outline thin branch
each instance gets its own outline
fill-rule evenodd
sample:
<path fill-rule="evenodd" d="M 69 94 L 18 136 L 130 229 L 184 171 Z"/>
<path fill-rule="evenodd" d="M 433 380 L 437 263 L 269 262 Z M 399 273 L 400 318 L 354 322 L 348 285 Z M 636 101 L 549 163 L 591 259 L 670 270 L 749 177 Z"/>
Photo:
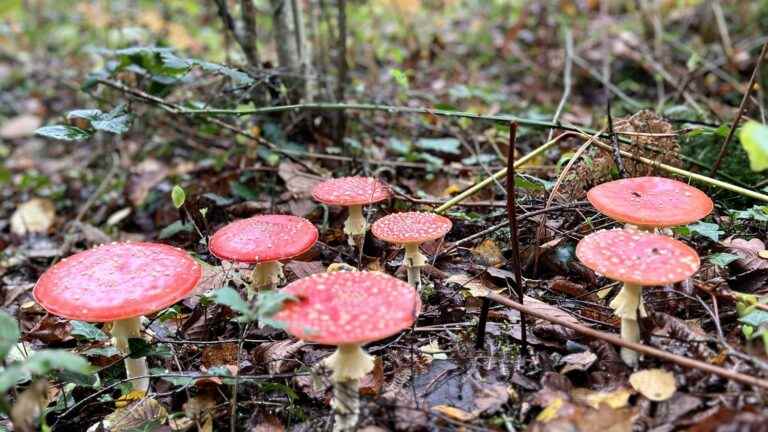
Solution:
<path fill-rule="evenodd" d="M 738 112 L 733 124 L 726 138 L 721 147 L 717 158 L 710 172 L 710 176 L 715 176 L 727 151 L 728 146 L 742 117 L 747 102 L 753 89 L 759 70 L 768 50 L 768 41 L 763 46 L 752 74 L 745 93 L 740 104 Z"/>
<path fill-rule="evenodd" d="M 526 306 L 504 296 L 495 293 L 488 290 L 485 295 L 488 299 L 543 320 L 565 327 L 583 335 L 597 339 L 647 355 L 675 363 L 681 366 L 701 370 L 731 380 L 765 389 L 768 389 L 768 380 L 716 366 L 709 363 L 678 355 L 642 344 L 628 341 L 615 335 L 596 330 L 558 317 L 552 314 L 546 314 L 534 308 Z"/>
<path fill-rule="evenodd" d="M 507 193 L 507 204 L 506 209 L 510 227 L 510 240 L 512 252 L 512 263 L 514 270 L 515 283 L 518 297 L 520 304 L 524 303 L 524 289 L 521 271 L 521 265 L 519 241 L 518 224 L 516 209 L 517 204 L 516 199 L 515 170 L 515 162 L 514 158 L 517 124 L 513 122 L 510 124 L 508 156 L 507 161 L 507 169 L 509 174 L 506 181 Z M 521 313 L 521 335 L 522 345 L 521 356 L 524 358 L 527 352 L 528 346 L 526 330 L 526 317 L 524 313 Z"/>

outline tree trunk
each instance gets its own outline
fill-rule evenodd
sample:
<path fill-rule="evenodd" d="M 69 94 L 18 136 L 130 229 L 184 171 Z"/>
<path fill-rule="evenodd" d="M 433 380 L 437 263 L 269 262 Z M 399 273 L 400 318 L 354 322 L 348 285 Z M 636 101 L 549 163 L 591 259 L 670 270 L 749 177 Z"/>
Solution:
<path fill-rule="evenodd" d="M 315 89 L 313 82 L 310 61 L 311 56 L 309 44 L 307 42 L 303 14 L 298 0 L 270 0 L 272 11 L 273 32 L 277 50 L 279 67 L 287 74 L 282 80 L 291 88 L 293 98 L 300 100 L 312 100 Z"/>

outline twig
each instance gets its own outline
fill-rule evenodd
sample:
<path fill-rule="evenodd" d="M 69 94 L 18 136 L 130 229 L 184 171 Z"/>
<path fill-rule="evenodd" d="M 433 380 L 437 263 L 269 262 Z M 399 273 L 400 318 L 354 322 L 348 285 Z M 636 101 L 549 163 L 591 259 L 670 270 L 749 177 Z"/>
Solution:
<path fill-rule="evenodd" d="M 516 208 L 515 163 L 514 159 L 517 125 L 514 121 L 510 126 L 507 165 L 508 175 L 506 180 L 507 194 L 507 205 L 506 209 L 510 227 L 510 238 L 512 253 L 512 264 L 514 267 L 514 272 L 515 282 L 518 298 L 520 304 L 524 303 L 524 288 L 522 279 L 517 217 Z M 521 335 L 522 345 L 521 356 L 525 358 L 528 347 L 526 329 L 526 317 L 524 313 L 521 313 Z"/>
<path fill-rule="evenodd" d="M 620 178 L 626 178 L 627 174 L 621 155 L 619 146 L 618 137 L 614 132 L 612 115 L 611 110 L 611 94 L 606 90 L 606 108 L 608 124 L 608 128 L 611 139 L 611 142 L 613 146 L 612 151 L 613 160 L 617 168 L 618 172 Z"/>
<path fill-rule="evenodd" d="M 434 210 L 437 214 L 443 212 L 473 195 L 488 185 L 506 176 L 507 172 L 507 168 L 503 168 L 495 173 L 491 176 L 477 183 L 451 199 Z M 519 159 L 514 163 L 516 168 L 518 168 L 532 159 L 550 148 L 560 141 L 562 138 L 571 134 L 570 132 L 566 132 L 543 144 L 534 150 Z"/>
<path fill-rule="evenodd" d="M 565 48 L 565 61 L 563 73 L 563 93 L 553 116 L 552 122 L 557 123 L 561 115 L 566 103 L 571 94 L 572 82 L 573 45 L 573 39 L 572 34 L 568 26 L 562 24 L 561 28 L 564 30 Z M 547 141 L 551 140 L 554 133 L 554 129 L 550 131 Z"/>
<path fill-rule="evenodd" d="M 565 327 L 583 335 L 597 339 L 647 355 L 675 363 L 681 366 L 698 369 L 728 379 L 746 384 L 768 389 L 768 380 L 730 370 L 694 359 L 681 356 L 642 344 L 627 341 L 615 335 L 596 330 L 577 323 L 562 319 L 552 314 L 545 314 L 538 310 L 526 306 L 506 297 L 488 290 L 485 295 L 488 299 L 543 320 Z"/>
<path fill-rule="evenodd" d="M 740 104 L 738 112 L 733 124 L 726 138 L 721 147 L 717 158 L 710 172 L 711 177 L 715 175 L 720 166 L 725 155 L 730 142 L 740 121 L 756 80 L 759 70 L 768 50 L 768 41 L 763 46 L 752 74 L 745 93 Z"/>

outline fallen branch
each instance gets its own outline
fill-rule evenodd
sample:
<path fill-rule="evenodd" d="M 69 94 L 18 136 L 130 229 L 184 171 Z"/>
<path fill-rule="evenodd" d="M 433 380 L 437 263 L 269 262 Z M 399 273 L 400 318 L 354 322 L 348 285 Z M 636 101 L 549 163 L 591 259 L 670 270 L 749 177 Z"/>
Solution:
<path fill-rule="evenodd" d="M 592 329 L 583 325 L 564 320 L 553 315 L 548 315 L 534 308 L 528 307 L 502 295 L 487 290 L 485 297 L 494 302 L 510 307 L 518 311 L 555 324 L 565 327 L 583 335 L 608 342 L 614 345 L 630 349 L 643 354 L 672 362 L 681 366 L 701 370 L 731 380 L 765 389 L 768 389 L 768 380 L 719 367 L 702 361 L 678 355 L 642 344 L 627 341 L 615 335 Z"/>

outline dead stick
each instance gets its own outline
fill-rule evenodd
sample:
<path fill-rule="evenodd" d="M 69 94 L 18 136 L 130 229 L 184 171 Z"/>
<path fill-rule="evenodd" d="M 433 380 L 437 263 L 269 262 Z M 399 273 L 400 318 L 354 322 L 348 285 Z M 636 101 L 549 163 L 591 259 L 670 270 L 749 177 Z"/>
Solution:
<path fill-rule="evenodd" d="M 715 162 L 710 172 L 709 176 L 714 177 L 721 164 L 727 150 L 727 147 L 731 140 L 740 121 L 747 102 L 749 99 L 762 63 L 768 50 L 768 41 L 763 46 L 762 50 L 759 56 L 746 90 L 741 102 L 734 122 L 728 134 L 719 151 L 718 157 Z"/>
<path fill-rule="evenodd" d="M 609 343 L 664 360 L 669 361 L 684 367 L 694 368 L 717 375 L 721 377 L 746 384 L 768 389 L 768 380 L 740 373 L 687 357 L 681 356 L 642 344 L 627 341 L 617 336 L 564 320 L 553 315 L 547 315 L 533 308 L 528 307 L 504 296 L 488 291 L 485 297 L 495 302 L 512 308 L 518 311 L 535 317 L 567 328 L 586 336 L 605 341 Z"/>
<path fill-rule="evenodd" d="M 515 285 L 520 304 L 524 304 L 524 289 L 522 281 L 518 231 L 518 223 L 516 210 L 515 161 L 514 157 L 517 126 L 517 123 L 511 121 L 510 126 L 507 165 L 508 175 L 506 179 L 507 197 L 507 204 L 506 208 L 509 221 L 510 231 L 510 237 L 512 252 L 512 263 L 514 267 Z M 526 319 L 525 314 L 521 313 L 521 330 L 522 350 L 521 352 L 524 358 L 527 350 Z"/>

